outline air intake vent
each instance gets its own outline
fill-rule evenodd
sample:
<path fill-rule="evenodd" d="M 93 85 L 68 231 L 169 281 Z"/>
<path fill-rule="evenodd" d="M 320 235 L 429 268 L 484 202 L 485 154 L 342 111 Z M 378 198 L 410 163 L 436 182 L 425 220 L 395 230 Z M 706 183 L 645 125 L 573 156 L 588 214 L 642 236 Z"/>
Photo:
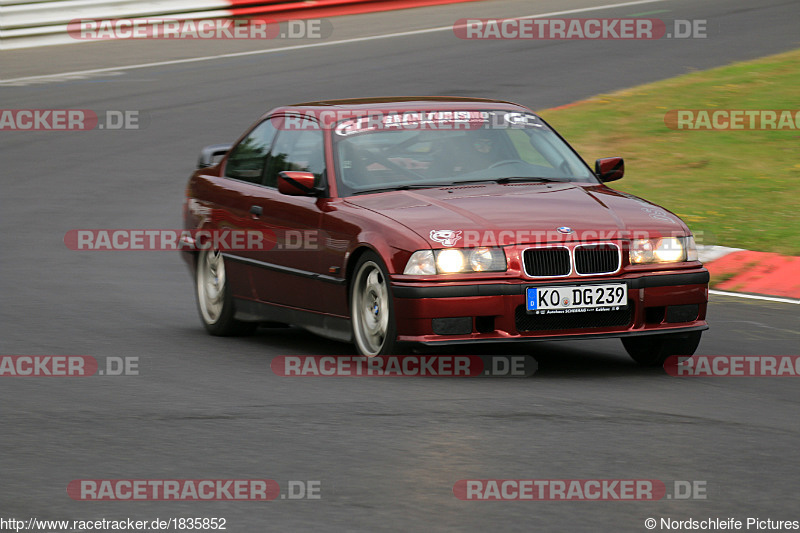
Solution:
<path fill-rule="evenodd" d="M 465 185 L 463 186 L 459 186 L 441 187 L 440 190 L 449 190 L 464 189 L 485 188 L 485 186 L 483 185 Z"/>

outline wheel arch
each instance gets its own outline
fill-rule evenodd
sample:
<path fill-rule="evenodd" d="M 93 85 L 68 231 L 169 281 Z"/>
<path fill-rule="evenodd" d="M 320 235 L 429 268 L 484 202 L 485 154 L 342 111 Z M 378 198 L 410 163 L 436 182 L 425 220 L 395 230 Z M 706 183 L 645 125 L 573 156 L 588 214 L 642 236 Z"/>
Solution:
<path fill-rule="evenodd" d="M 379 251 L 366 243 L 359 243 L 353 251 L 351 252 L 346 260 L 345 269 L 345 276 L 347 291 L 347 299 L 348 309 L 350 306 L 350 293 L 352 286 L 353 278 L 355 274 L 355 268 L 359 260 L 365 253 L 372 252 L 379 256 L 387 267 L 385 259 Z"/>

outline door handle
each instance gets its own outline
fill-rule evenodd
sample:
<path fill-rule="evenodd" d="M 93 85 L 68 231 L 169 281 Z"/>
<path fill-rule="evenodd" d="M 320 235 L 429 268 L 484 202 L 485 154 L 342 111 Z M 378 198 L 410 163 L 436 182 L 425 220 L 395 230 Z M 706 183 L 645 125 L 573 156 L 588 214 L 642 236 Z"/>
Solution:
<path fill-rule="evenodd" d="M 249 211 L 249 212 L 256 217 L 260 217 L 261 216 L 263 212 L 263 208 L 262 207 L 257 205 L 252 205 Z"/>

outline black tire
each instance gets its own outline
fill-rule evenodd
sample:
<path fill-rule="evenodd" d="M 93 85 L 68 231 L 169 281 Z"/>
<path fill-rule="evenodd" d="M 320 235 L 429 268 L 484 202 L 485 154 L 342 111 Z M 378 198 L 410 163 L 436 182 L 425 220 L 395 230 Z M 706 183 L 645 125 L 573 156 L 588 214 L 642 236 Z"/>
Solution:
<path fill-rule="evenodd" d="M 683 356 L 693 356 L 699 344 L 702 332 L 698 331 L 681 334 L 664 334 L 643 336 L 625 337 L 621 339 L 623 345 L 627 352 L 639 365 L 651 367 L 662 366 L 667 358 L 674 355 Z"/>
<path fill-rule="evenodd" d="M 203 250 L 197 256 L 195 281 L 198 310 L 202 321 L 207 331 L 211 334 L 217 336 L 240 336 L 252 334 L 257 327 L 257 323 L 240 321 L 234 318 L 235 314 L 235 309 L 232 296 L 227 287 L 224 259 L 219 251 Z"/>
<path fill-rule="evenodd" d="M 353 340 L 359 354 L 369 357 L 396 353 L 398 344 L 393 299 L 387 270 L 379 256 L 373 252 L 369 251 L 360 256 L 353 271 L 353 277 L 350 286 L 349 297 Z"/>

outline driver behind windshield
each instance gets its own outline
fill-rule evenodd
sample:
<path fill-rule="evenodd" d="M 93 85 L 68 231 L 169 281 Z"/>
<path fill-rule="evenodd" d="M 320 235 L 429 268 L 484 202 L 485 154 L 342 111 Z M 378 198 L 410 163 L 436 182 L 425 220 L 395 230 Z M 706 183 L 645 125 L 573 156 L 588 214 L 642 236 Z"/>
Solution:
<path fill-rule="evenodd" d="M 507 158 L 502 155 L 502 144 L 497 136 L 505 133 L 482 129 L 475 131 L 468 131 L 447 140 L 438 155 L 432 166 L 443 178 L 487 169 L 492 165 Z"/>

